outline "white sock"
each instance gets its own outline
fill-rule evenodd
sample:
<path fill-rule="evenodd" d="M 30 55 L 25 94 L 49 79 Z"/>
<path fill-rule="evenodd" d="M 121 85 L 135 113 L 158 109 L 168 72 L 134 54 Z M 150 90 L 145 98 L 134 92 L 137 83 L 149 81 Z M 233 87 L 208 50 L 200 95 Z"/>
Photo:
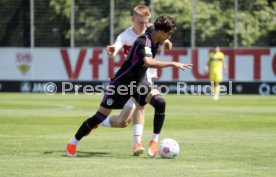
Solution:
<path fill-rule="evenodd" d="M 161 134 L 156 134 L 154 133 L 151 140 L 156 141 L 154 142 L 158 142 L 159 138 L 159 135 Z"/>
<path fill-rule="evenodd" d="M 79 140 L 76 139 L 74 135 L 71 140 L 68 142 L 71 144 L 77 145 Z"/>
<path fill-rule="evenodd" d="M 108 116 L 103 122 L 98 125 L 100 125 L 106 127 L 111 127 L 110 120 L 110 116 Z"/>
<path fill-rule="evenodd" d="M 137 145 L 137 144 L 142 142 L 143 125 L 141 124 L 136 124 L 134 125 L 133 126 L 133 142 L 134 146 Z"/>

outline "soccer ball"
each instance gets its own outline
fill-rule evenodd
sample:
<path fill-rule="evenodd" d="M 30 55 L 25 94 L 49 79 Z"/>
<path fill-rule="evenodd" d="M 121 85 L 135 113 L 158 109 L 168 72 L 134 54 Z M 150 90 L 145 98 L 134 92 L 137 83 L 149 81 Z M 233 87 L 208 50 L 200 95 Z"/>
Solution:
<path fill-rule="evenodd" d="M 159 144 L 159 153 L 160 157 L 165 158 L 174 158 L 179 154 L 180 150 L 179 145 L 176 140 L 170 138 L 166 138 L 162 140 L 161 140 Z"/>

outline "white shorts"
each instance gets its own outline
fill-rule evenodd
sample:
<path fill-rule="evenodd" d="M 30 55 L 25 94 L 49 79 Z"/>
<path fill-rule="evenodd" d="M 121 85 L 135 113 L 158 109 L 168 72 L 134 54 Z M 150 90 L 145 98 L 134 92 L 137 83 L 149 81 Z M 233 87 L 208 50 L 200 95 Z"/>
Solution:
<path fill-rule="evenodd" d="M 157 69 L 155 68 L 148 68 L 146 73 L 147 77 L 147 79 L 152 85 L 153 81 L 152 83 L 152 78 L 157 78 Z"/>

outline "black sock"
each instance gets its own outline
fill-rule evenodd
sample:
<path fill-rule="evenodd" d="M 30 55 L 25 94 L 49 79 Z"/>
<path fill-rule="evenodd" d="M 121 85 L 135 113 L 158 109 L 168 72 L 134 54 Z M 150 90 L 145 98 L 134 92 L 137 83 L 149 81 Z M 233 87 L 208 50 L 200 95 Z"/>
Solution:
<path fill-rule="evenodd" d="M 154 108 L 155 110 L 154 119 L 153 126 L 154 124 L 153 131 L 156 134 L 160 134 L 161 130 L 162 129 L 165 117 L 165 113 L 166 103 L 164 99 L 161 95 L 156 95 L 154 96 L 153 96 L 150 103 Z"/>
<path fill-rule="evenodd" d="M 83 123 L 80 127 L 75 135 L 75 138 L 78 140 L 80 140 L 91 131 L 93 127 L 99 124 L 106 119 L 107 116 L 104 115 L 99 112 L 98 111 L 95 115 L 90 118 L 89 118 L 85 121 Z"/>

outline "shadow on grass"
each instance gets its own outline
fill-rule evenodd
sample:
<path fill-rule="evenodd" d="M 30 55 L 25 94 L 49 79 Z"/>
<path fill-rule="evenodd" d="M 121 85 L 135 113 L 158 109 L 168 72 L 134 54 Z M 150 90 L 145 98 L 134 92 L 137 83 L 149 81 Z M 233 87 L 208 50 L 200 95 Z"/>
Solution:
<path fill-rule="evenodd" d="M 112 154 L 108 152 L 92 152 L 80 151 L 75 152 L 77 153 L 77 158 L 81 158 L 98 157 L 115 158 L 147 158 L 149 157 L 144 157 L 142 156 L 143 157 L 139 156 L 141 157 L 134 156 L 130 154 L 123 155 L 121 154 Z M 46 151 L 42 154 L 46 155 L 55 154 L 60 154 L 61 157 L 67 157 L 66 152 L 64 151 Z"/>

